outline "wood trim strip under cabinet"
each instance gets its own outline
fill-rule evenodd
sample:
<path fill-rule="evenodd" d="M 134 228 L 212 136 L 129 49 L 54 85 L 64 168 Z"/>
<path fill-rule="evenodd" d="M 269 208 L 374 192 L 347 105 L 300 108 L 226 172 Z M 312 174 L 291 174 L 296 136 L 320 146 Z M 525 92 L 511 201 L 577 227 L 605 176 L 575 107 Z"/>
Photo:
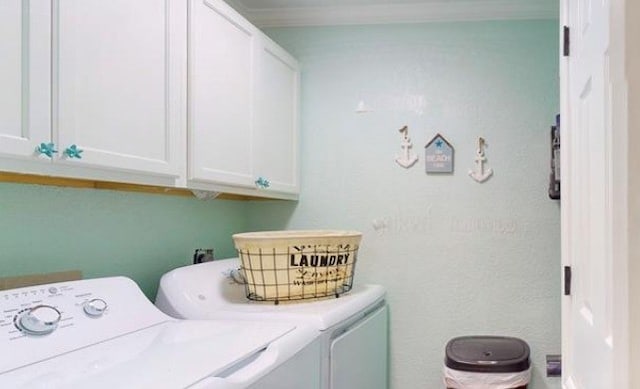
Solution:
<path fill-rule="evenodd" d="M 26 184 L 30 184 L 50 186 L 107 190 L 166 195 L 189 197 L 195 197 L 191 190 L 187 189 L 145 185 L 78 179 L 56 177 L 5 172 L 0 172 L 0 182 Z M 224 193 L 220 193 L 215 199 L 228 200 L 241 200 L 245 201 L 254 200 L 265 200 L 265 198 Z"/>

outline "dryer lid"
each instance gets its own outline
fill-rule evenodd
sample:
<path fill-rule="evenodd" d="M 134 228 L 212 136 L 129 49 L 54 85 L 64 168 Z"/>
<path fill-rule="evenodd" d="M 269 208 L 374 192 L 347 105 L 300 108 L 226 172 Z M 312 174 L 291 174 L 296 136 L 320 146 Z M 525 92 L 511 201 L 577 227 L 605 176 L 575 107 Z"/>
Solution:
<path fill-rule="evenodd" d="M 279 323 L 266 323 L 219 321 L 172 321 L 163 323 L 40 362 L 18 368 L 0 375 L 0 387 L 25 388 L 112 388 L 117 387 L 154 388 L 185 388 L 211 376 L 225 376 L 238 365 L 265 349 L 271 344 L 295 331 L 295 326 Z M 313 331 L 309 331 L 302 338 L 308 343 L 314 339 Z"/>
<path fill-rule="evenodd" d="M 385 289 L 378 285 L 354 285 L 351 291 L 340 296 L 317 300 L 284 301 L 276 305 L 272 302 L 263 302 L 251 301 L 246 298 L 244 286 L 233 281 L 229 276 L 230 270 L 239 268 L 239 259 L 233 258 L 178 268 L 164 275 L 161 280 L 155 304 L 167 314 L 177 317 L 192 319 L 221 319 L 283 321 L 310 325 L 321 331 L 325 330 L 375 306 L 385 298 Z"/>

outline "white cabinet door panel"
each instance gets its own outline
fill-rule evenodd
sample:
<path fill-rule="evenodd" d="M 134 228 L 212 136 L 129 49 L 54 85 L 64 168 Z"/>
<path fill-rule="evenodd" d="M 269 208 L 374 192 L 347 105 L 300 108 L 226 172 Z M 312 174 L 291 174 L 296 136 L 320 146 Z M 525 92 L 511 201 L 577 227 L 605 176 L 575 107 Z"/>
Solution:
<path fill-rule="evenodd" d="M 167 0 L 59 0 L 55 9 L 54 104 L 54 131 L 63 161 L 63 150 L 73 144 L 84 150 L 82 158 L 67 162 L 115 169 L 164 175 L 178 175 L 181 155 L 180 138 L 184 133 L 184 81 L 186 53 L 186 1 Z"/>
<path fill-rule="evenodd" d="M 297 61 L 279 47 L 267 39 L 263 39 L 264 44 L 260 48 L 258 59 L 258 74 L 256 86 L 255 131 L 254 139 L 255 175 L 267 178 L 270 182 L 270 190 L 293 193 L 298 193 L 297 145 L 299 73 L 299 67 Z"/>
<path fill-rule="evenodd" d="M 47 0 L 33 0 L 29 1 L 13 0 L 1 0 L 0 5 L 0 154 L 21 157 L 34 158 L 36 145 L 50 142 L 51 122 L 50 110 L 51 100 L 50 86 L 51 24 L 51 3 Z"/>
<path fill-rule="evenodd" d="M 190 12 L 189 94 L 189 125 L 190 179 L 195 180 L 249 187 L 253 186 L 252 161 L 252 118 L 254 70 L 253 63 L 257 30 L 223 2 L 219 0 L 192 0 Z"/>

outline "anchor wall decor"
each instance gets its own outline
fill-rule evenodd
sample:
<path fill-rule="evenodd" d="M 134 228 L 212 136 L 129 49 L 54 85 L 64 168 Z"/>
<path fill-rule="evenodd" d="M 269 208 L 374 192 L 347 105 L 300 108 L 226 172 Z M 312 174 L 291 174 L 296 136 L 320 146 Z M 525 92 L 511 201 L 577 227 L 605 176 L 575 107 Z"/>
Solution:
<path fill-rule="evenodd" d="M 476 171 L 469 170 L 468 174 L 476 181 L 480 183 L 485 181 L 493 174 L 493 170 L 490 168 L 485 169 L 485 165 L 486 159 L 484 151 L 485 145 L 485 141 L 481 136 L 478 140 L 478 147 L 475 160 L 476 166 Z"/>
<path fill-rule="evenodd" d="M 396 157 L 395 161 L 401 166 L 405 168 L 408 168 L 414 165 L 418 160 L 418 156 L 414 154 L 411 154 L 411 150 L 410 150 L 413 146 L 410 139 L 408 135 L 408 126 L 405 126 L 398 131 L 401 133 L 401 143 L 402 155 Z"/>

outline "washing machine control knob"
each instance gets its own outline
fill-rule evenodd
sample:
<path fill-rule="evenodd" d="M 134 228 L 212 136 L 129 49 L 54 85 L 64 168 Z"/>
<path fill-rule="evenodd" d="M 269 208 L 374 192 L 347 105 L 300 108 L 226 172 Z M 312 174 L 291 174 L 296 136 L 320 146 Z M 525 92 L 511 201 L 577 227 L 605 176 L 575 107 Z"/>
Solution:
<path fill-rule="evenodd" d="M 55 307 L 48 305 L 37 305 L 19 313 L 16 322 L 17 326 L 24 332 L 31 335 L 45 335 L 51 333 L 57 328 L 62 316 L 61 312 Z"/>
<path fill-rule="evenodd" d="M 84 304 L 83 309 L 86 314 L 91 317 L 97 318 L 102 316 L 107 309 L 108 305 L 103 299 L 96 298 L 88 301 Z"/>

